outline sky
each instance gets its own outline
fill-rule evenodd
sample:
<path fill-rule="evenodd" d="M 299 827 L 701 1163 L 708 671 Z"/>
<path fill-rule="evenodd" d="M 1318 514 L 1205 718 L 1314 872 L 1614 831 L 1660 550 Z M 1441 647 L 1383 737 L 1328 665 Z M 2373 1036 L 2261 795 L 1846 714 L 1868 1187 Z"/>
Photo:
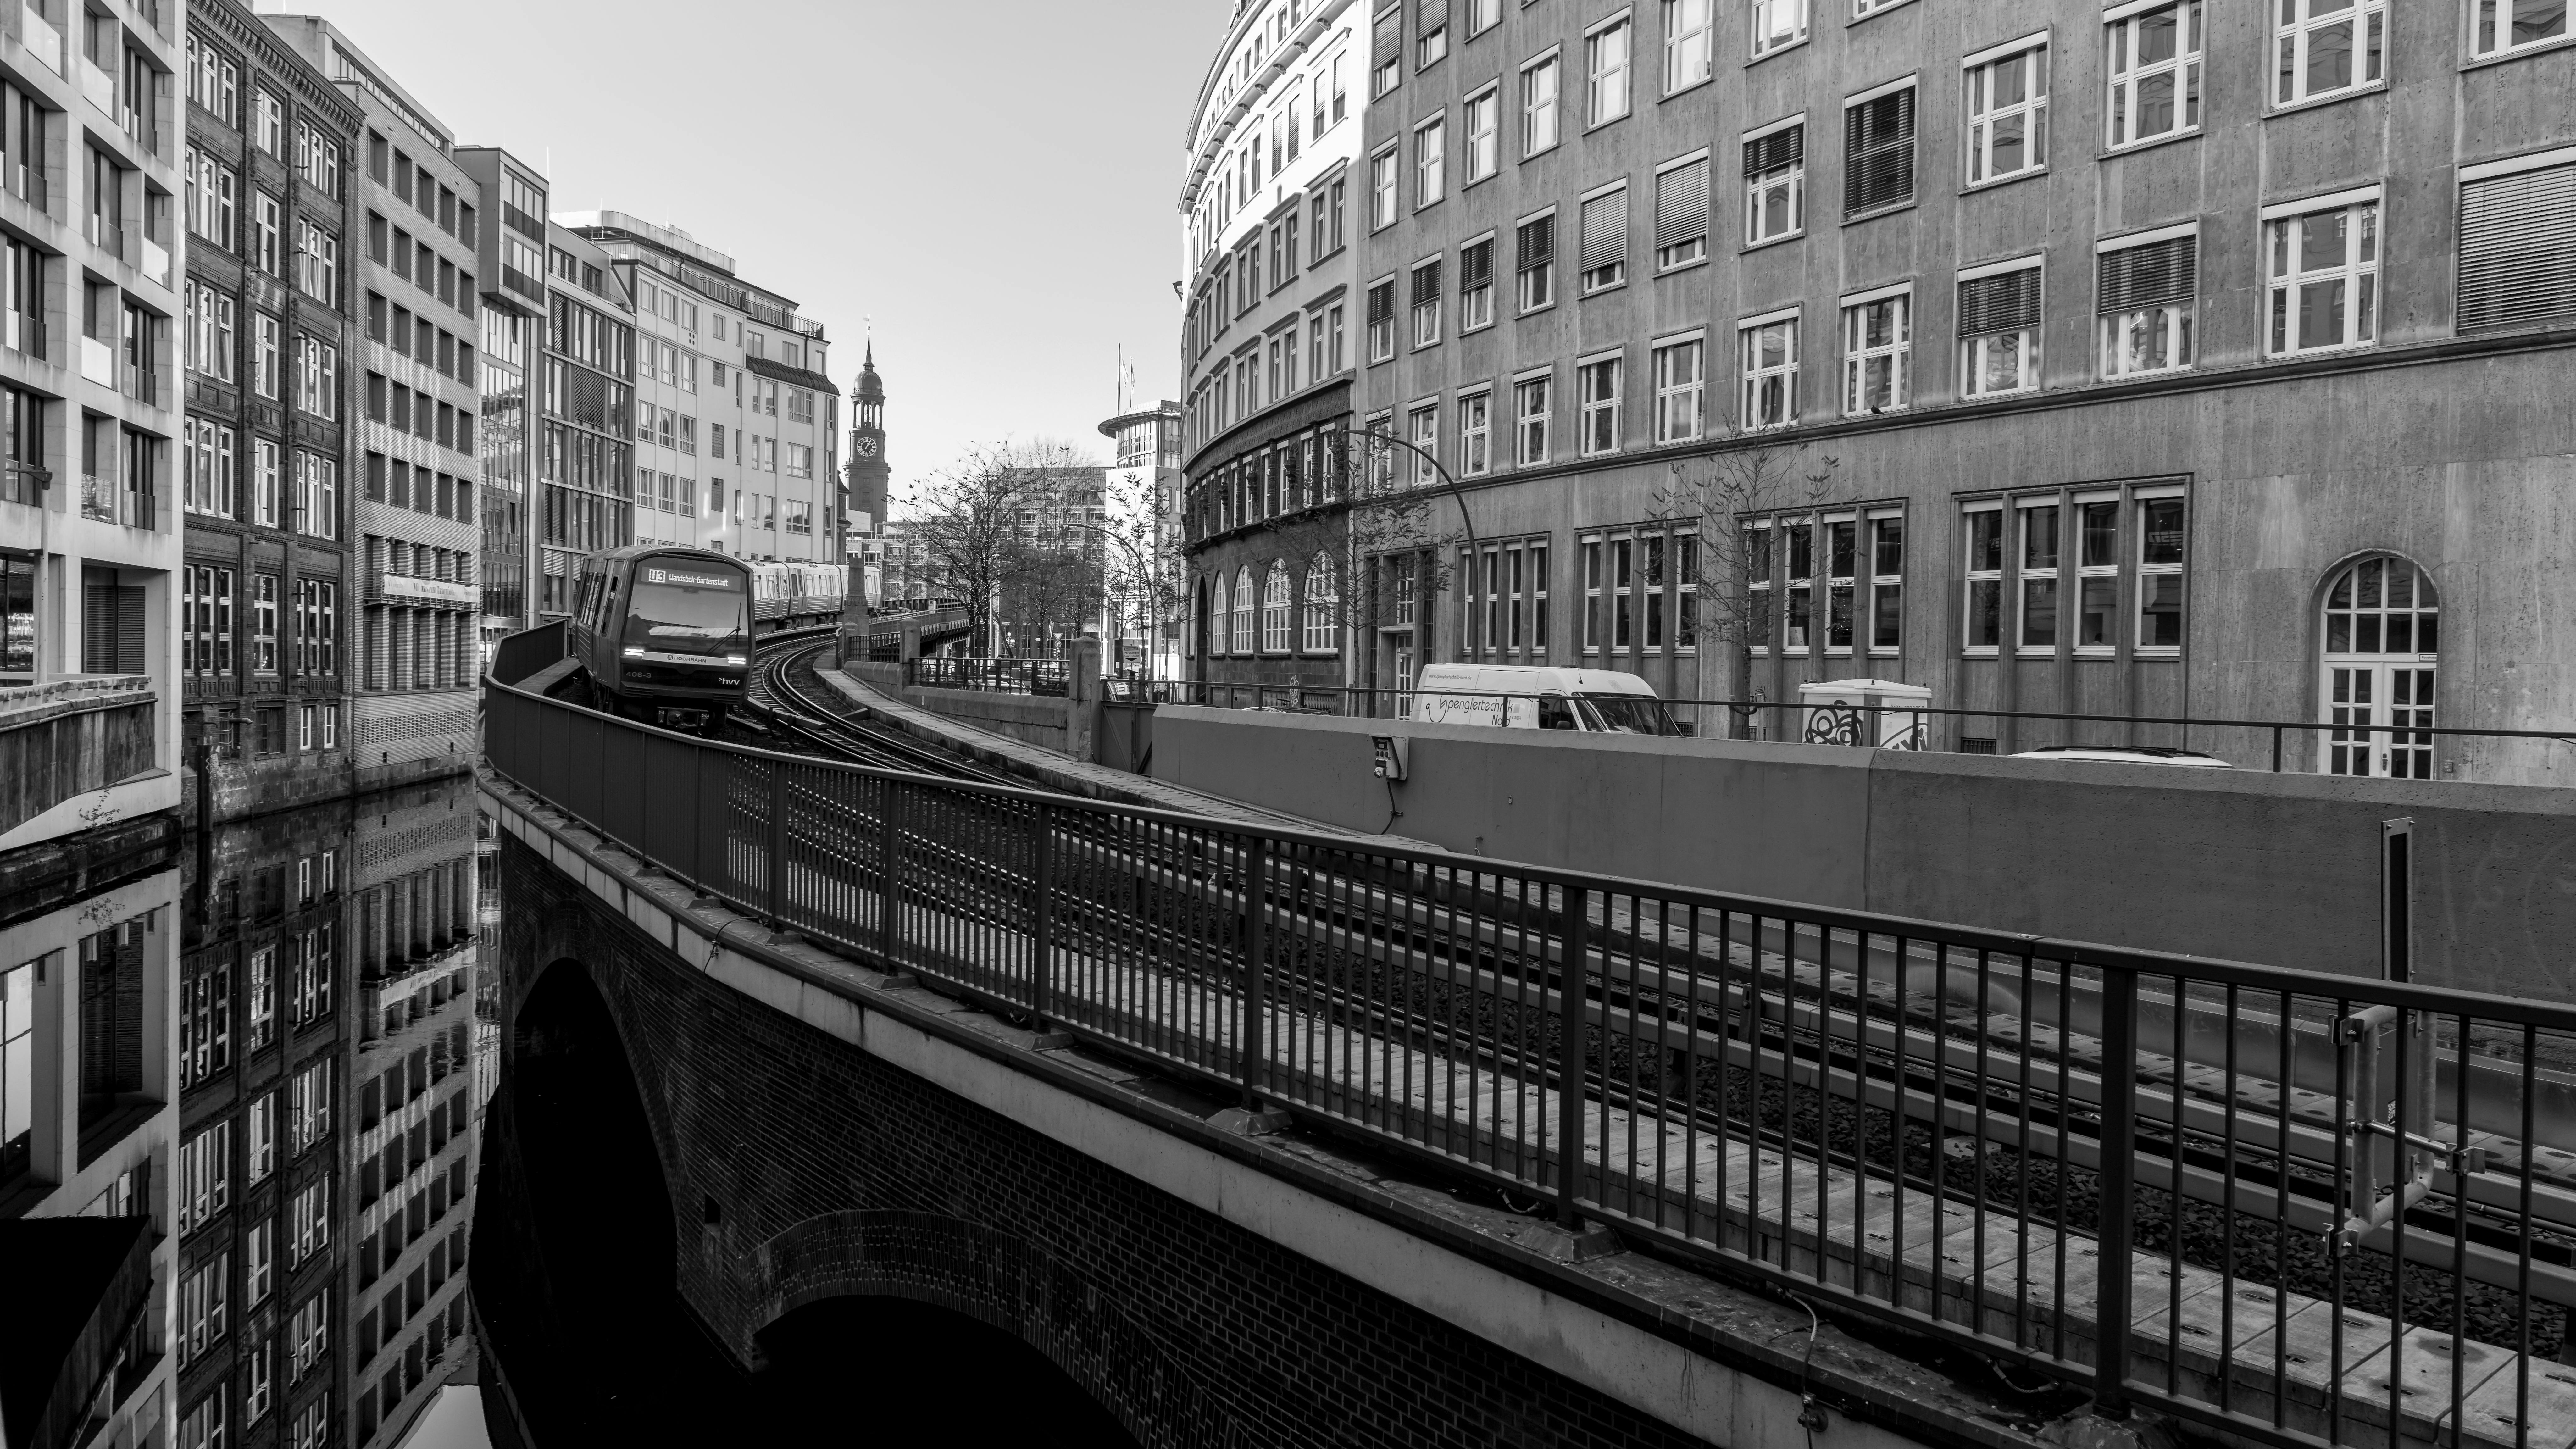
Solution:
<path fill-rule="evenodd" d="M 1231 0 L 984 0 L 739 0 L 724 6 L 624 0 L 259 0 L 258 10 L 324 16 L 466 144 L 495 144 L 550 172 L 556 212 L 608 209 L 680 228 L 736 260 L 738 276 L 795 299 L 831 339 L 830 372 L 846 397 L 872 318 L 895 497 L 977 444 L 1054 437 L 1108 458 L 1096 425 L 1116 411 L 1120 348 L 1134 363 L 1138 405 L 1178 396 L 1183 241 L 1176 206 L 1190 106 L 1231 13 Z"/>

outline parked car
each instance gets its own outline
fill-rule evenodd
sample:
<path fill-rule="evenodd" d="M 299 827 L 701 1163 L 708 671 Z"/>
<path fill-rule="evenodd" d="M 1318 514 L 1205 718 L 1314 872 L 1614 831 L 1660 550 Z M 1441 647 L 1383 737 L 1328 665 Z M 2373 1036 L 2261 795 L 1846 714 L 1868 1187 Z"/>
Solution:
<path fill-rule="evenodd" d="M 1405 716 L 1417 722 L 1470 724 L 1589 732 L 1687 736 L 1650 685 L 1638 676 L 1624 672 L 1552 667 L 1435 664 L 1424 667 L 1417 676 Z"/>
<path fill-rule="evenodd" d="M 2089 762 L 2132 763 L 2210 769 L 2233 769 L 2229 761 L 2200 752 L 2170 747 L 2140 746 L 2105 746 L 2063 745 L 2018 752 L 2010 758 Z"/>

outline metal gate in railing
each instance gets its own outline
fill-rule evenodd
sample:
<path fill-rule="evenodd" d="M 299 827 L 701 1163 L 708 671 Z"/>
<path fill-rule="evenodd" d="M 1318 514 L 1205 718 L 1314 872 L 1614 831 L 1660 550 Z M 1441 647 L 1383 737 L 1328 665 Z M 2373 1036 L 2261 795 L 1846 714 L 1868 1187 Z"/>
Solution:
<path fill-rule="evenodd" d="M 1671 1253 L 2089 1387 L 2106 1407 L 2138 1402 L 2256 1441 L 2283 1444 L 2576 1442 L 2576 1371 L 2558 1365 L 2576 1292 L 2576 1007 L 2058 941 L 1412 850 L 711 744 L 491 685 L 487 755 L 495 772 L 652 864 L 741 909 L 1041 1024 L 1409 1155 Z"/>

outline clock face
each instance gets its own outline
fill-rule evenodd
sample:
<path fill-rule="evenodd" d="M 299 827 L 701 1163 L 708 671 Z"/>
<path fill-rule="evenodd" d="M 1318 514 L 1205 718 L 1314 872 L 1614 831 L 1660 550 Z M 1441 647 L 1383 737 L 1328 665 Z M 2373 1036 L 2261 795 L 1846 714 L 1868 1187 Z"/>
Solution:
<path fill-rule="evenodd" d="M 855 441 L 854 448 L 857 455 L 862 458 L 871 458 L 875 456 L 878 450 L 878 443 L 874 438 L 862 437 Z"/>

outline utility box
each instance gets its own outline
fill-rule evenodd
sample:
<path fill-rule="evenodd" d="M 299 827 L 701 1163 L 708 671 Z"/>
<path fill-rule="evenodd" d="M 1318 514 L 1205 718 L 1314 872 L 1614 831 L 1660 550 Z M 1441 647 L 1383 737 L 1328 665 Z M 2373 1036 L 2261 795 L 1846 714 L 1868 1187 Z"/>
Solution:
<path fill-rule="evenodd" d="M 1800 738 L 1805 742 L 1879 748 L 1920 750 L 1926 748 L 1929 718 L 1918 712 L 1929 707 L 1929 688 L 1874 677 L 1802 683 L 1799 688 L 1803 722 Z"/>
<path fill-rule="evenodd" d="M 1409 751 L 1409 739 L 1404 736 L 1373 736 L 1372 740 L 1373 750 L 1373 776 L 1394 783 L 1403 783 L 1407 777 L 1407 759 Z"/>

